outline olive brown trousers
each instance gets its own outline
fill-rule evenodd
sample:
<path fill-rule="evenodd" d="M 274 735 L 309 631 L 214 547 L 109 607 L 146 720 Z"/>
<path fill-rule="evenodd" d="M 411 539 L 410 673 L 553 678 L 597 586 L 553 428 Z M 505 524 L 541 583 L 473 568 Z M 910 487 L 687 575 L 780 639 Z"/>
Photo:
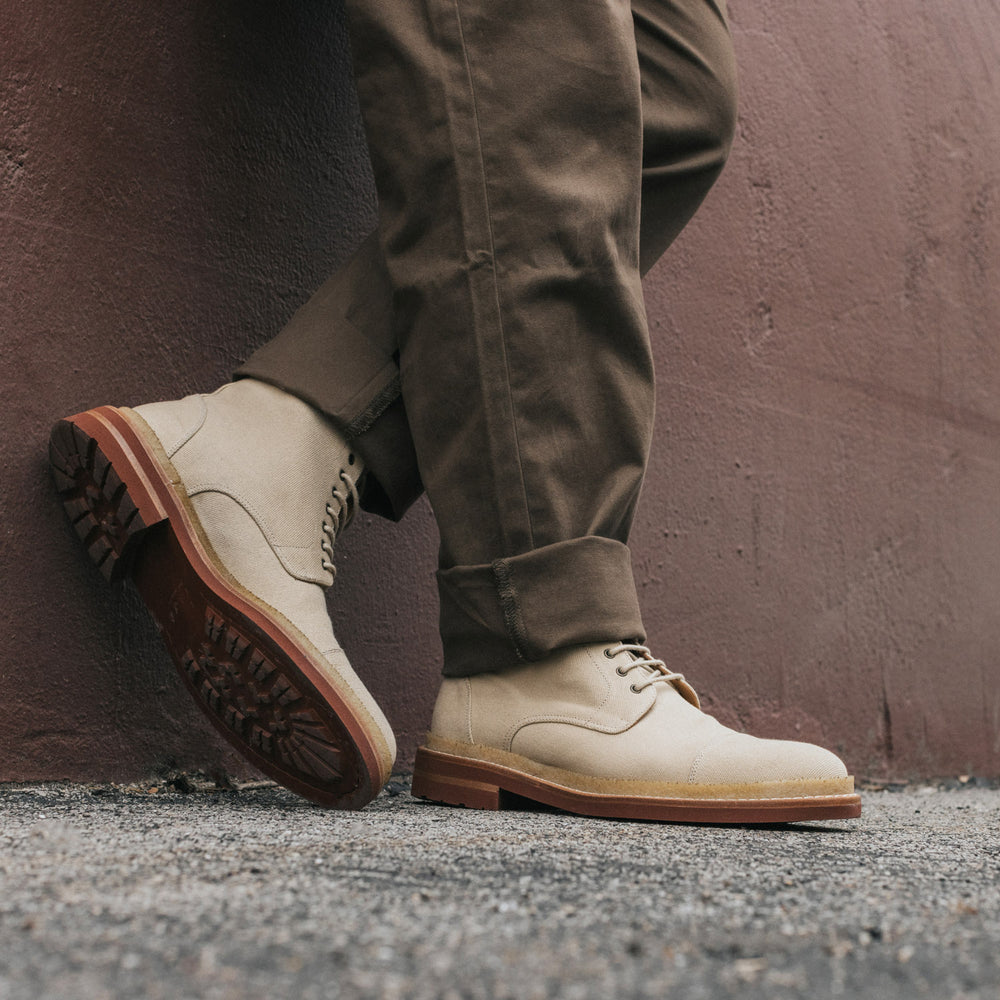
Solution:
<path fill-rule="evenodd" d="M 464 676 L 540 659 L 557 648 L 578 643 L 645 639 L 627 542 L 650 448 L 654 405 L 654 376 L 640 280 L 689 220 L 723 167 L 735 127 L 735 71 L 723 0 L 347 0 L 357 85 L 379 200 L 379 228 L 271 342 L 256 352 L 237 374 L 267 381 L 306 400 L 334 420 L 365 461 L 364 507 L 396 519 L 426 489 L 439 527 L 440 620 L 446 675 Z"/>

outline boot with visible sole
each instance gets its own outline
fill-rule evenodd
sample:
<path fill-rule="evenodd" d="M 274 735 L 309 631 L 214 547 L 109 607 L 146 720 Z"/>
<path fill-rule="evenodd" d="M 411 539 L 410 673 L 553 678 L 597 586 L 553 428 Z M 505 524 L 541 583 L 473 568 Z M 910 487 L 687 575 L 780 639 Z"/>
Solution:
<path fill-rule="evenodd" d="M 221 733 L 256 767 L 283 785 L 326 807 L 359 808 L 376 796 L 390 774 L 395 755 L 394 737 L 384 716 L 355 673 L 333 635 L 323 590 L 333 582 L 332 544 L 354 514 L 361 464 L 340 435 L 305 403 L 264 383 L 243 379 L 209 395 L 127 409 L 105 406 L 58 421 L 50 438 L 50 460 L 57 489 L 78 537 L 109 582 L 130 576 L 151 613 L 188 689 Z"/>
<path fill-rule="evenodd" d="M 417 752 L 412 794 L 434 801 L 483 809 L 503 808 L 507 793 L 582 815 L 646 820 L 738 824 L 856 818 L 862 805 L 844 765 L 834 754 L 811 744 L 755 738 L 729 729 L 700 710 L 697 696 L 681 675 L 672 673 L 644 647 L 621 642 L 562 649 L 543 661 L 501 673 L 444 680 L 426 742 Z"/>

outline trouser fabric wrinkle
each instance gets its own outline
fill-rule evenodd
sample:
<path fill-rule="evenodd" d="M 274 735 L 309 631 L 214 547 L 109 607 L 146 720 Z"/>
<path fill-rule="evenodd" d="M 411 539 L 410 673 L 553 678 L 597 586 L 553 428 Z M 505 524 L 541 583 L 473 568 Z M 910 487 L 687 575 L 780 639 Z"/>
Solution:
<path fill-rule="evenodd" d="M 653 371 L 640 280 L 699 205 L 725 162 L 734 125 L 734 69 L 724 9 L 710 0 L 608 0 L 540 5 L 521 0 L 431 0 L 405 5 L 348 0 L 358 90 L 379 194 L 380 226 L 347 264 L 237 373 L 277 384 L 325 412 L 351 439 L 370 470 L 362 498 L 367 508 L 397 519 L 426 488 L 441 534 L 439 586 L 446 675 L 459 676 L 509 667 L 567 645 L 644 636 L 626 543 L 649 451 L 653 412 Z"/>

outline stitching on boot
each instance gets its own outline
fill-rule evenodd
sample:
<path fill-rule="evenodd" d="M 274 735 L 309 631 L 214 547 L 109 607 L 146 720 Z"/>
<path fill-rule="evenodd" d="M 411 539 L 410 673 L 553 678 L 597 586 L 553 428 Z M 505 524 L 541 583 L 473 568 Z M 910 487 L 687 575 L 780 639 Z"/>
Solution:
<path fill-rule="evenodd" d="M 738 734 L 731 731 L 725 731 L 719 734 L 701 749 L 690 767 L 686 781 L 690 784 L 697 783 L 696 777 L 710 751 L 716 747 L 728 741 L 729 739 Z"/>
<path fill-rule="evenodd" d="M 506 630 L 520 660 L 530 661 L 527 650 L 528 642 L 516 590 L 513 583 L 509 564 L 505 560 L 497 559 L 492 565 Z"/>
<path fill-rule="evenodd" d="M 168 451 L 168 457 L 172 459 L 177 453 L 182 448 L 194 437 L 196 433 L 202 429 L 208 417 L 208 408 L 207 401 L 204 394 L 199 394 L 198 398 L 200 406 L 200 412 L 199 419 L 194 423 L 189 431 L 181 437 L 177 443 Z M 224 386 L 215 392 L 221 391 Z"/>
<path fill-rule="evenodd" d="M 376 421 L 395 401 L 401 394 L 401 377 L 397 374 L 374 398 L 362 413 L 352 420 L 345 430 L 345 436 L 349 442 L 371 429 Z"/>

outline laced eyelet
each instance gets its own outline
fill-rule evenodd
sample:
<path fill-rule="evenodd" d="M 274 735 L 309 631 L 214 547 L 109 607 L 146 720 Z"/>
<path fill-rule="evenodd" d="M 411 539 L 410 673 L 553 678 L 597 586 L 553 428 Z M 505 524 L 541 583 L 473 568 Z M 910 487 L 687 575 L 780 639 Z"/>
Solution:
<path fill-rule="evenodd" d="M 634 683 L 630 685 L 630 689 L 632 693 L 637 694 L 641 693 Z"/>
<path fill-rule="evenodd" d="M 621 665 L 616 667 L 616 673 L 620 676 L 624 677 L 628 673 L 627 669 L 623 669 Z"/>
<path fill-rule="evenodd" d="M 334 484 L 332 488 L 332 499 L 325 503 L 325 517 L 320 525 L 323 536 L 320 540 L 321 558 L 321 566 L 323 570 L 332 574 L 336 573 L 335 567 L 332 561 L 333 551 L 333 544 L 338 536 L 352 521 L 360 502 L 354 477 L 341 467 L 339 475 L 340 482 Z M 350 466 L 355 463 L 355 453 L 349 453 L 346 460 Z"/>
<path fill-rule="evenodd" d="M 604 656 L 609 659 L 613 659 L 616 654 L 614 654 L 610 651 L 615 647 L 609 647 L 604 649 Z"/>

